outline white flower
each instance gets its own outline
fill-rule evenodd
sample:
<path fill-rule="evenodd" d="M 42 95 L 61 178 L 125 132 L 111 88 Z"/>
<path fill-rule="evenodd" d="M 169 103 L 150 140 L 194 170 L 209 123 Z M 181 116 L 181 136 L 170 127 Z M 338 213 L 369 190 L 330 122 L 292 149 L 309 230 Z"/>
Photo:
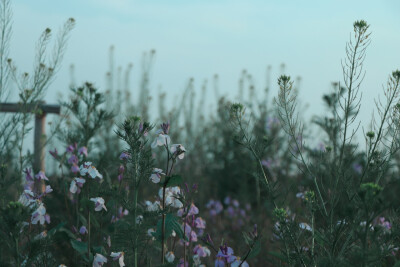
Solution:
<path fill-rule="evenodd" d="M 312 231 L 312 228 L 306 223 L 302 223 L 304 222 L 300 223 L 299 222 L 299 227 L 304 230 Z"/>
<path fill-rule="evenodd" d="M 145 201 L 146 209 L 146 211 L 158 211 L 160 208 L 160 203 L 159 201 L 155 201 L 153 204 L 151 201 Z"/>
<path fill-rule="evenodd" d="M 176 208 L 182 208 L 183 206 L 182 202 L 176 197 L 178 197 L 180 192 L 180 188 L 177 186 L 173 187 L 169 187 L 165 189 L 165 203 L 168 207 L 169 206 Z M 159 191 L 159 196 L 162 201 L 163 198 L 163 190 L 161 187 Z"/>
<path fill-rule="evenodd" d="M 193 255 L 193 260 L 194 266 L 199 266 L 201 264 L 201 260 L 199 255 L 195 254 L 197 255 Z"/>
<path fill-rule="evenodd" d="M 32 224 L 36 224 L 39 222 L 42 226 L 45 222 L 50 223 L 50 218 L 48 214 L 46 214 L 46 208 L 45 208 L 43 203 L 40 203 L 39 207 L 32 213 L 31 222 Z"/>
<path fill-rule="evenodd" d="M 103 266 L 104 263 L 107 263 L 107 258 L 104 256 L 100 254 L 96 253 L 96 254 L 93 261 L 93 267 L 99 267 Z"/>
<path fill-rule="evenodd" d="M 167 146 L 172 143 L 171 142 L 169 135 L 161 133 L 156 137 L 156 138 L 151 145 L 152 148 L 156 148 L 158 146 Z"/>
<path fill-rule="evenodd" d="M 143 222 L 143 217 L 144 216 L 140 215 L 138 216 L 137 216 L 136 220 L 136 224 L 140 224 L 139 225 Z"/>
<path fill-rule="evenodd" d="M 154 238 L 153 233 L 157 233 L 156 232 L 153 228 L 151 228 L 147 230 L 147 234 L 150 238 L 151 237 L 152 240 L 155 240 L 155 236 Z"/>
<path fill-rule="evenodd" d="M 170 149 L 171 153 L 176 155 L 179 159 L 183 159 L 184 157 L 184 155 L 186 151 L 184 147 L 180 144 L 173 144 Z"/>
<path fill-rule="evenodd" d="M 154 183 L 159 183 L 161 179 L 161 175 L 165 175 L 165 173 L 163 173 L 161 169 L 157 168 L 154 168 L 153 171 L 152 175 L 151 173 L 150 180 Z"/>
<path fill-rule="evenodd" d="M 85 183 L 85 179 L 81 178 L 74 178 L 74 179 L 71 183 L 70 188 L 70 192 L 74 194 L 77 192 L 78 188 L 82 188 L 84 183 Z"/>
<path fill-rule="evenodd" d="M 120 261 L 119 262 L 120 267 L 121 267 L 125 266 L 124 259 L 124 252 L 112 252 L 110 256 L 112 257 L 114 261 L 116 260 Z"/>
<path fill-rule="evenodd" d="M 175 257 L 174 253 L 171 251 L 169 252 L 167 252 L 165 256 L 165 259 L 170 263 L 172 263 L 174 261 Z"/>
<path fill-rule="evenodd" d="M 80 166 L 80 174 L 81 176 L 85 176 L 87 174 L 93 179 L 97 177 L 99 177 L 101 180 L 103 177 L 94 166 L 90 165 L 93 163 L 91 162 L 85 162 L 84 164 Z"/>
<path fill-rule="evenodd" d="M 91 201 L 95 202 L 95 211 L 101 211 L 103 208 L 106 212 L 107 210 L 107 208 L 106 208 L 104 199 L 101 197 L 97 197 L 95 198 L 90 198 Z"/>

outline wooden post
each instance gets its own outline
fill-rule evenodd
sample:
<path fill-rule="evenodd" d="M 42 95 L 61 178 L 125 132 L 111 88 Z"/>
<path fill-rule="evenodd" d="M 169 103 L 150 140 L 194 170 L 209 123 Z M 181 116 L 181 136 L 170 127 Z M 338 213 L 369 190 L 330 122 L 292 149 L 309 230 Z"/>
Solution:
<path fill-rule="evenodd" d="M 60 114 L 60 105 L 46 105 L 43 101 L 38 104 L 32 104 L 22 108 L 21 104 L 15 103 L 0 103 L 0 112 L 17 112 L 15 113 L 24 112 L 36 112 L 35 118 L 34 139 L 34 156 L 33 169 L 35 173 L 41 171 L 45 172 L 45 150 L 46 136 L 45 127 L 46 115 L 49 113 L 56 114 Z M 44 182 L 41 189 L 40 190 L 44 191 Z"/>

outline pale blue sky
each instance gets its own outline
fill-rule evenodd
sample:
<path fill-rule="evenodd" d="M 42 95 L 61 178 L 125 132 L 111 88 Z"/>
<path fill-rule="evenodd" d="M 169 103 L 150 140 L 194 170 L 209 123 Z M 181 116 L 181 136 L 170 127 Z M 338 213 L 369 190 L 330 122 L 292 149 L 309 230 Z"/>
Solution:
<path fill-rule="evenodd" d="M 304 102 L 311 103 L 310 113 L 322 112 L 321 96 L 329 90 L 331 81 L 342 81 L 341 60 L 344 56 L 344 49 L 355 20 L 364 19 L 371 25 L 372 39 L 365 63 L 366 77 L 362 87 L 364 98 L 362 106 L 363 118 L 369 118 L 373 97 L 377 96 L 391 71 L 400 67 L 400 1 L 337 1 L 250 1 L 208 1 L 179 1 L 87 0 L 71 0 L 67 1 L 43 0 L 28 1 L 13 0 L 14 28 L 11 51 L 11 55 L 22 71 L 30 71 L 34 53 L 34 45 L 41 32 L 47 27 L 57 30 L 68 17 L 76 18 L 76 27 L 72 33 L 62 67 L 48 94 L 48 102 L 56 101 L 56 91 L 67 92 L 69 81 L 68 66 L 73 63 L 76 67 L 77 82 L 92 81 L 101 88 L 105 88 L 104 75 L 108 68 L 108 47 L 115 44 L 116 64 L 125 66 L 130 62 L 134 63 L 133 87 L 137 87 L 141 53 L 153 48 L 157 50 L 156 62 L 152 78 L 152 89 L 155 94 L 159 85 L 172 96 L 180 92 L 189 78 L 194 76 L 197 90 L 204 79 L 210 79 L 217 72 L 220 77 L 220 92 L 225 93 L 236 92 L 239 75 L 244 68 L 253 74 L 258 91 L 264 89 L 266 66 L 272 64 L 273 72 L 272 80 L 276 81 L 280 64 L 285 62 L 287 75 L 302 77 L 300 97 Z"/>

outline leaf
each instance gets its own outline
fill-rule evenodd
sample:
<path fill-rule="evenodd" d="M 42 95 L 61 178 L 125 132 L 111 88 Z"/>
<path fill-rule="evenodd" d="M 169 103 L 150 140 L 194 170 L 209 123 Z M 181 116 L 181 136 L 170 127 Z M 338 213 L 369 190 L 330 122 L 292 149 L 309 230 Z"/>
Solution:
<path fill-rule="evenodd" d="M 67 222 L 62 222 L 60 223 L 56 226 L 52 228 L 52 229 L 48 231 L 48 235 L 50 236 L 54 235 L 57 231 L 62 229 L 64 225 L 65 227 L 66 223 Z"/>
<path fill-rule="evenodd" d="M 273 256 L 278 258 L 284 262 L 286 262 L 287 259 L 286 258 L 282 253 L 271 251 L 268 252 L 268 253 Z"/>
<path fill-rule="evenodd" d="M 81 254 L 82 254 L 86 253 L 88 249 L 87 247 L 87 243 L 76 240 L 73 240 L 72 238 L 71 243 L 72 247 Z"/>
<path fill-rule="evenodd" d="M 248 259 L 254 258 L 255 257 L 260 253 L 261 249 L 261 244 L 260 240 L 256 240 L 252 250 L 251 251 L 248 256 Z"/>
<path fill-rule="evenodd" d="M 181 238 L 185 238 L 186 241 L 188 237 L 184 237 L 183 231 L 182 227 L 178 221 L 178 218 L 174 215 L 170 213 L 168 213 L 167 215 L 166 213 L 165 224 L 165 237 L 169 237 L 172 233 L 173 229 L 175 231 L 177 235 Z M 162 232 L 162 219 L 159 219 L 157 223 L 157 231 L 154 233 L 151 234 L 158 240 L 161 240 Z"/>
<path fill-rule="evenodd" d="M 166 182 L 166 187 L 170 187 L 177 186 L 181 185 L 183 183 L 183 179 L 182 176 L 178 175 L 175 175 L 174 173 L 174 175 L 167 177 Z"/>

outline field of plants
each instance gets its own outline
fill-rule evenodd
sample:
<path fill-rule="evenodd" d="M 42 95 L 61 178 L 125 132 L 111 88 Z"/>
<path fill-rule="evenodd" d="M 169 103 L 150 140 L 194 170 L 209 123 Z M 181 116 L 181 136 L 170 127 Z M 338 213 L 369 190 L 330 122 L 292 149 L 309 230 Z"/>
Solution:
<path fill-rule="evenodd" d="M 238 101 L 216 94 L 218 106 L 215 110 L 208 110 L 207 90 L 217 91 L 217 86 L 205 85 L 196 94 L 193 80 L 189 80 L 184 91 L 169 109 L 164 92 L 157 97 L 151 96 L 149 87 L 155 51 L 144 53 L 139 87 L 134 89 L 128 84 L 130 72 L 128 67 L 125 77 L 114 72 L 107 73 L 108 88 L 102 91 L 92 83 L 71 84 L 68 96 L 51 107 L 45 105 L 46 93 L 57 74 L 75 24 L 75 19 L 68 19 L 57 34 L 45 28 L 36 45 L 36 55 L 33 73 L 21 73 L 9 56 L 12 27 L 12 13 L 10 0 L 0 0 L 0 266 L 180 266 L 216 266 L 220 267 L 273 266 L 400 266 L 400 71 L 393 67 L 378 99 L 368 129 L 361 127 L 359 116 L 365 71 L 364 63 L 372 37 L 368 23 L 363 20 L 355 21 L 343 34 L 351 33 L 344 50 L 342 64 L 343 76 L 323 97 L 326 113 L 314 116 L 309 123 L 301 116 L 302 106 L 297 97 L 300 89 L 296 80 L 284 73 L 265 88 L 256 90 L 249 73 L 243 72 L 239 78 Z M 49 113 L 57 113 L 52 120 L 44 120 Z M 19 97 L 17 103 L 8 101 L 12 95 Z M 131 95 L 138 92 L 139 98 L 133 101 Z"/>

